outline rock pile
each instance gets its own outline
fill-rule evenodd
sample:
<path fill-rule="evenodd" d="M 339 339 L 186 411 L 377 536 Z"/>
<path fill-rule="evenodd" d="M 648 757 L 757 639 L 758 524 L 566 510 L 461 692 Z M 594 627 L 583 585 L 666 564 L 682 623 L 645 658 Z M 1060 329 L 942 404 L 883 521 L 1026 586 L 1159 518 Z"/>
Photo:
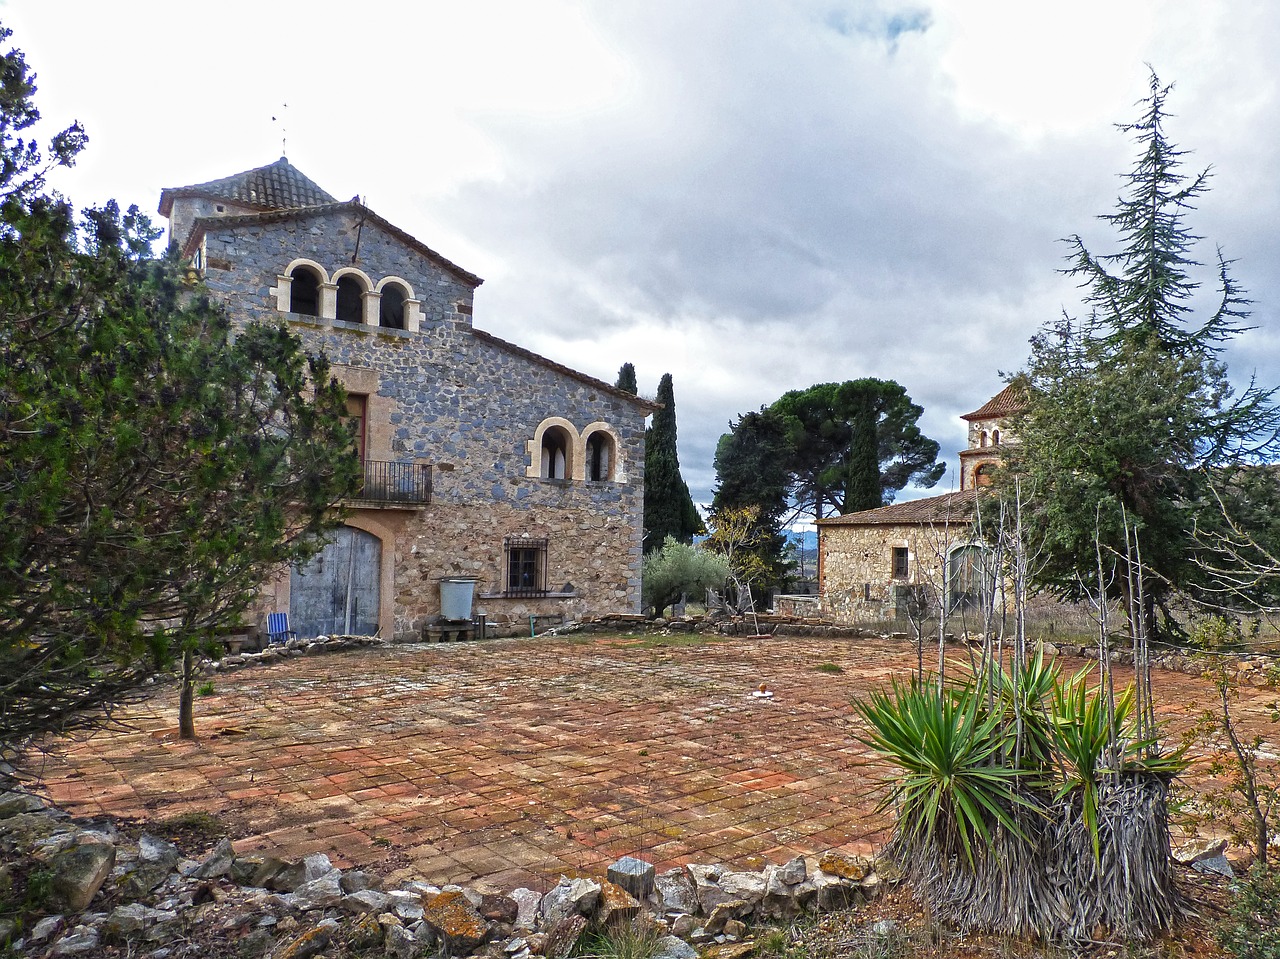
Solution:
<path fill-rule="evenodd" d="M 365 636 L 321 636 L 313 638 L 292 639 L 284 643 L 267 646 L 259 651 L 230 653 L 216 660 L 205 659 L 199 668 L 203 675 L 211 676 L 219 672 L 231 672 L 248 667 L 267 664 L 289 658 L 343 650 L 363 646 L 387 646 L 387 642 L 377 637 Z"/>
<path fill-rule="evenodd" d="M 202 860 L 187 860 L 172 842 L 144 832 L 135 843 L 108 822 L 75 820 L 23 792 L 0 793 L 0 879 L 25 881 L 28 906 L 39 919 L 0 921 L 0 940 L 19 954 L 54 957 L 99 955 L 113 945 L 130 955 L 167 959 L 204 952 L 210 940 L 234 941 L 242 954 L 308 959 L 339 943 L 396 957 L 412 957 L 440 951 L 452 956 L 479 954 L 496 959 L 564 959 L 585 930 L 646 916 L 660 936 L 659 953 L 666 959 L 692 959 L 698 946 L 729 959 L 753 922 L 851 906 L 873 899 L 885 883 L 897 880 L 890 866 L 836 853 L 766 867 L 762 872 L 737 871 L 716 865 L 693 865 L 656 874 L 653 865 L 630 856 L 618 860 L 602 878 L 563 878 L 545 894 L 525 887 L 505 892 L 482 884 L 469 888 L 411 882 L 386 890 L 378 877 L 362 871 L 337 869 L 323 853 L 296 862 L 263 855 L 239 856 L 225 837 Z"/>

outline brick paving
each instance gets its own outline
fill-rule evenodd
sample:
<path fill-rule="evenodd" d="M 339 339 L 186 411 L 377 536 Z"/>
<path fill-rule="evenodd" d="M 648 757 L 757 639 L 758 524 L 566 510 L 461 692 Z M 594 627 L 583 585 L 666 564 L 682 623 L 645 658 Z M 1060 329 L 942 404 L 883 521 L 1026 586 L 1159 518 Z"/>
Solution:
<path fill-rule="evenodd" d="M 914 649 L 891 641 L 784 637 L 762 640 L 590 637 L 361 649 L 218 675 L 215 695 L 196 699 L 197 742 L 182 742 L 176 735 L 177 690 L 168 688 L 122 717 L 130 728 L 54 744 L 30 764 L 49 797 L 77 814 L 160 820 L 196 810 L 214 813 L 229 825 L 239 853 L 269 849 L 292 858 L 323 851 L 338 863 L 437 882 L 462 882 L 483 878 L 504 886 L 553 883 L 560 873 L 597 873 L 622 854 L 640 855 L 663 868 L 692 861 L 722 862 L 746 868 L 831 849 L 867 854 L 885 840 L 888 818 L 875 812 L 879 782 L 887 772 L 856 739 L 860 728 L 849 704 L 854 695 L 914 667 Z M 1163 672 L 1156 677 L 1166 718 L 1184 726 L 1187 703 L 1208 698 L 1200 680 Z M 1267 693 L 1247 691 L 1247 714 L 1262 716 Z M 763 681 L 774 697 L 753 696 Z M 825 662 L 842 667 L 841 673 L 820 671 Z"/>

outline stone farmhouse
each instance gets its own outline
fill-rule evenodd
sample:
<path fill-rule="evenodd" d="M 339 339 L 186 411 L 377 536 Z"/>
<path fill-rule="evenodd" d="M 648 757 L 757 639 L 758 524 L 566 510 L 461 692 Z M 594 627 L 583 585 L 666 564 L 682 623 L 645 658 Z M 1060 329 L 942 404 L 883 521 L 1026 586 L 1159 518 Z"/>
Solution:
<path fill-rule="evenodd" d="M 292 569 L 265 585 L 262 613 L 286 611 L 299 635 L 365 634 L 410 641 L 441 627 L 441 579 L 474 580 L 474 611 L 496 624 L 530 629 L 530 618 L 554 619 L 639 611 L 645 418 L 656 406 L 473 326 L 474 293 L 482 281 L 355 200 L 337 201 L 283 158 L 266 166 L 205 183 L 162 190 L 159 211 L 169 222 L 169 234 L 235 323 L 285 322 L 312 352 L 325 351 L 343 383 L 364 469 L 363 493 L 348 506 L 345 524 L 306 569 Z"/>
<path fill-rule="evenodd" d="M 824 615 L 845 622 L 876 621 L 894 617 L 913 587 L 929 586 L 946 596 L 953 609 L 976 606 L 984 548 L 974 523 L 979 490 L 991 483 L 992 472 L 999 463 L 1002 447 L 1017 442 L 1009 430 L 1009 419 L 1023 407 L 1023 387 L 1015 381 L 977 410 L 960 417 L 968 422 L 968 448 L 960 453 L 960 490 L 949 493 L 818 520 L 818 581 Z"/>

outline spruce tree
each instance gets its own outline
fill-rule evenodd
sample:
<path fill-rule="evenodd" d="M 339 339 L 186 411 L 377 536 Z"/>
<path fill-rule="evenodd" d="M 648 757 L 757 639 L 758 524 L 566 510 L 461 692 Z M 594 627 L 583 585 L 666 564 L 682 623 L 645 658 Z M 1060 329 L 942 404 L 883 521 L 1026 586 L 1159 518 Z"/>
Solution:
<path fill-rule="evenodd" d="M 698 510 L 680 473 L 677 448 L 677 434 L 672 376 L 668 373 L 661 379 L 656 398 L 661 407 L 654 412 L 652 425 L 646 431 L 645 453 L 644 532 L 643 544 L 645 553 L 661 548 L 669 536 L 682 543 L 689 543 L 694 535 L 704 530 Z"/>

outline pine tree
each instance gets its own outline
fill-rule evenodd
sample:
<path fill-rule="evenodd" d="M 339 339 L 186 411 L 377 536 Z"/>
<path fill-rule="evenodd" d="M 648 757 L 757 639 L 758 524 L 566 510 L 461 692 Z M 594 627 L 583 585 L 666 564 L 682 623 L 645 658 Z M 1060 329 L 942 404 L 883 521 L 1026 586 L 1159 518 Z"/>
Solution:
<path fill-rule="evenodd" d="M 672 378 L 669 373 L 662 376 L 656 398 L 661 407 L 654 412 L 652 425 L 647 429 L 645 438 L 644 549 L 646 553 L 661 548 L 668 536 L 687 544 L 704 529 L 699 513 L 681 476 L 678 458 L 675 407 Z"/>

